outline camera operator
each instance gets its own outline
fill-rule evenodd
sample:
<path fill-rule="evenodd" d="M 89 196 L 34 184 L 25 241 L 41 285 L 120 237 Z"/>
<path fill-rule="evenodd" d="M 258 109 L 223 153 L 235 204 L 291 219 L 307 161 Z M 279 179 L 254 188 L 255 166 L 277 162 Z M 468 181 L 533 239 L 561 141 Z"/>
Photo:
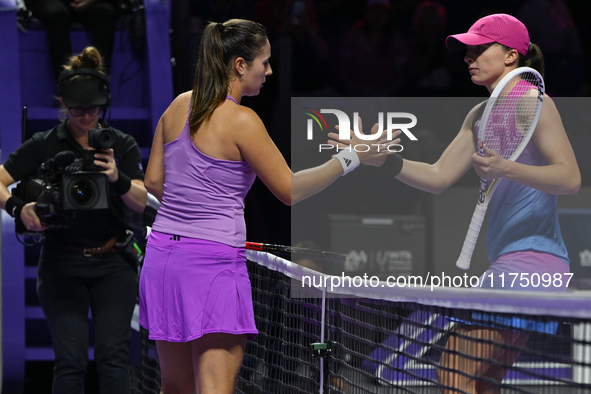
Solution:
<path fill-rule="evenodd" d="M 106 126 L 99 114 L 109 106 L 109 86 L 99 52 L 93 47 L 88 47 L 80 54 L 71 57 L 60 77 L 58 88 L 63 109 L 68 115 L 64 122 L 48 131 L 35 134 L 13 153 L 0 168 L 0 205 L 17 220 L 21 220 L 28 231 L 43 231 L 43 242 L 38 269 L 37 292 L 40 303 L 50 327 L 55 355 L 53 393 L 83 393 L 88 359 L 88 312 L 90 307 L 94 328 L 94 355 L 97 366 L 101 394 L 130 394 L 129 352 L 130 323 L 137 295 L 137 268 L 125 258 L 117 247 L 128 228 L 125 222 L 124 205 L 139 213 L 146 207 L 147 193 L 144 187 L 140 151 L 134 138 L 118 130 L 110 129 L 117 139 L 111 149 L 103 149 L 94 154 L 95 171 L 105 173 L 108 181 L 108 209 L 78 210 L 67 227 L 43 224 L 38 215 L 35 202 L 26 203 L 17 197 L 10 195 L 7 186 L 19 180 L 35 177 L 39 166 L 60 166 L 57 153 L 69 151 L 80 157 L 89 149 L 89 130 Z"/>

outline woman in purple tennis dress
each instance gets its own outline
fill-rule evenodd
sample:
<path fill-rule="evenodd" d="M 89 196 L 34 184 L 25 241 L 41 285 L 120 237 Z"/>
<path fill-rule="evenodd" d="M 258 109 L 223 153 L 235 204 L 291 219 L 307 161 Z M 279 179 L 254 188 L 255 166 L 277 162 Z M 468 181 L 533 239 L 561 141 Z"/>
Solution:
<path fill-rule="evenodd" d="M 257 175 L 284 204 L 293 204 L 320 191 L 363 161 L 370 160 L 385 154 L 385 149 L 359 153 L 343 151 L 321 166 L 293 173 L 269 136 L 260 118 L 250 109 L 240 105 L 241 97 L 258 95 L 266 77 L 272 74 L 270 63 L 271 50 L 263 25 L 249 21 L 233 19 L 223 23 L 211 23 L 204 29 L 193 90 L 178 96 L 164 113 L 156 129 L 145 180 L 146 187 L 162 202 L 150 235 L 140 281 L 140 324 L 149 331 L 149 337 L 156 341 L 162 376 L 163 393 L 233 393 L 247 339 L 256 336 L 250 283 L 246 267 L 245 252 L 246 231 L 244 219 L 244 198 Z M 364 143 L 354 136 L 352 144 Z"/>

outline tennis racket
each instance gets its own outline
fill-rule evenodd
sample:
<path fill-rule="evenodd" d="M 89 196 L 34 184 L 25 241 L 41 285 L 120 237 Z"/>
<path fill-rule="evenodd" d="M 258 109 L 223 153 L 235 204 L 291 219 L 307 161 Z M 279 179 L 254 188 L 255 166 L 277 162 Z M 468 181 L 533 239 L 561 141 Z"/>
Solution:
<path fill-rule="evenodd" d="M 269 244 L 250 242 L 246 242 L 245 249 L 269 252 L 275 254 L 291 256 L 296 255 L 320 260 L 338 262 L 345 262 L 347 256 L 343 254 L 306 248 Z"/>
<path fill-rule="evenodd" d="M 528 143 L 535 129 L 542 109 L 545 91 L 543 77 L 535 70 L 528 67 L 520 67 L 507 74 L 494 89 L 482 115 L 479 128 L 477 144 L 478 153 L 484 157 L 483 144 L 497 152 L 502 158 L 513 161 L 517 159 Z M 462 269 L 468 269 L 488 205 L 501 179 L 488 180 L 481 179 L 479 198 L 459 257 L 455 265 Z"/>

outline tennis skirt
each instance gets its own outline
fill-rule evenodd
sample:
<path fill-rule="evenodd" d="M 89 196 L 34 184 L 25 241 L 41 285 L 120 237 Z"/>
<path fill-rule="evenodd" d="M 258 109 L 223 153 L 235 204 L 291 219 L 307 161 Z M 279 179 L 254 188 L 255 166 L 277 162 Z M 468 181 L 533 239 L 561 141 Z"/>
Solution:
<path fill-rule="evenodd" d="M 570 269 L 569 264 L 554 255 L 532 251 L 520 251 L 503 254 L 492 263 L 490 267 L 480 278 L 479 288 L 522 291 L 566 292 Z M 558 326 L 558 322 L 553 320 L 542 320 L 533 318 L 517 317 L 511 317 L 473 312 L 470 320 L 456 319 L 451 320 L 467 324 L 473 324 L 517 330 L 529 330 L 552 334 L 556 333 Z M 517 273 L 521 277 L 522 272 L 528 281 L 514 280 Z M 546 282 L 540 278 L 551 278 Z"/>
<path fill-rule="evenodd" d="M 247 334 L 249 339 L 253 339 L 258 333 L 255 324 L 250 281 L 247 270 L 244 249 L 206 240 L 183 237 L 152 231 L 149 237 L 140 279 L 140 325 L 149 331 L 149 339 L 173 342 L 187 342 L 211 333 Z"/>

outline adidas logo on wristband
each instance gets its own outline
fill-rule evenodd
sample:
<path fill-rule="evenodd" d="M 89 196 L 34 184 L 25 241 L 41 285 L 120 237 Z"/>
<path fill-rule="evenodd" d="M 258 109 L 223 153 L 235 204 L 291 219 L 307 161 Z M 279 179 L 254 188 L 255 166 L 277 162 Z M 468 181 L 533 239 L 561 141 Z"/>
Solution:
<path fill-rule="evenodd" d="M 343 169 L 343 176 L 350 172 L 354 169 L 359 166 L 360 162 L 359 158 L 356 152 L 346 149 L 345 150 L 341 150 L 338 154 L 334 156 L 340 163 Z"/>

